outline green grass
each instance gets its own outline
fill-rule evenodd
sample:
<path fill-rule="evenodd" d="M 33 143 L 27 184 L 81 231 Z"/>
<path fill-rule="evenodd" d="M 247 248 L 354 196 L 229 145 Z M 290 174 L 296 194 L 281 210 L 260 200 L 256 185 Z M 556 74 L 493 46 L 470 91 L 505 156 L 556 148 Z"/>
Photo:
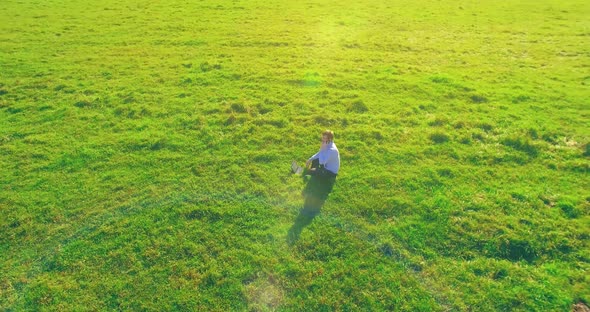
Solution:
<path fill-rule="evenodd" d="M 585 1 L 404 1 L 400 2 L 268 1 L 97 1 L 4 1 L 0 13 L 0 301 L 0 310 L 283 310 L 287 311 L 376 310 L 423 311 L 471 310 L 570 311 L 574 303 L 590 303 L 590 222 L 589 129 L 590 5 Z M 317 217 L 301 230 L 298 240 L 290 241 L 288 233 L 297 225 L 303 182 L 288 172 L 292 158 L 302 161 L 317 151 L 321 130 L 334 129 L 343 164 L 332 194 Z"/>

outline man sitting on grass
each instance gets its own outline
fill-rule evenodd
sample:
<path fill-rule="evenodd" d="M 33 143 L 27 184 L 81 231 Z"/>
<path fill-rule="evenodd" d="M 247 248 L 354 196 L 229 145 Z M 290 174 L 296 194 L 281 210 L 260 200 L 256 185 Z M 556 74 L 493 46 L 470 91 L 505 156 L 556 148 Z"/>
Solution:
<path fill-rule="evenodd" d="M 308 175 L 312 177 L 306 186 L 302 194 L 307 196 L 305 208 L 319 208 L 327 198 L 333 187 L 340 165 L 340 159 L 339 152 L 334 142 L 334 132 L 327 130 L 322 133 L 322 142 L 319 151 L 308 159 L 306 163 L 306 168 L 304 169 L 297 165 L 295 161 L 292 164 L 292 169 L 294 173 L 303 174 L 304 178 Z M 306 207 L 310 205 L 315 207 Z"/>
<path fill-rule="evenodd" d="M 306 163 L 306 174 L 314 176 L 329 177 L 335 178 L 339 170 L 340 162 L 339 152 L 334 142 L 334 132 L 327 130 L 322 133 L 322 142 L 319 151 L 308 159 Z"/>

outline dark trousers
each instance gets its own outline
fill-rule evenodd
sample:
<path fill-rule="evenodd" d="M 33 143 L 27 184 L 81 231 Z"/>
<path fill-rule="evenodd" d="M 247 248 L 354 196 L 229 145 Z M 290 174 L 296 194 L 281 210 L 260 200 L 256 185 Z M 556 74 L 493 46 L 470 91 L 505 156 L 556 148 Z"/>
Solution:
<path fill-rule="evenodd" d="M 312 160 L 311 168 L 305 171 L 304 175 L 311 175 L 311 178 L 308 182 L 304 191 L 307 196 L 311 196 L 321 201 L 325 201 L 330 193 L 332 192 L 335 181 L 337 175 L 328 170 L 326 170 L 323 166 L 319 164 L 319 159 Z"/>
<path fill-rule="evenodd" d="M 314 159 L 311 164 L 311 168 L 306 170 L 305 174 L 308 175 L 316 176 L 331 177 L 335 178 L 336 174 L 326 169 L 321 165 L 319 163 L 319 159 Z"/>

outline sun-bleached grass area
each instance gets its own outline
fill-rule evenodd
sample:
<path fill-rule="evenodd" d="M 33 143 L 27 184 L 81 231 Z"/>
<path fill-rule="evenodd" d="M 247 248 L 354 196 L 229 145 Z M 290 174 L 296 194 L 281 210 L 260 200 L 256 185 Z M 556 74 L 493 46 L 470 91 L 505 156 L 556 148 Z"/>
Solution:
<path fill-rule="evenodd" d="M 192 310 L 317 311 L 348 310 L 449 311 L 570 311 L 574 304 L 589 304 L 590 118 L 590 4 L 586 1 L 272 1 L 19 1 L 5 0 L 0 13 L 0 310 Z M 318 215 L 307 223 L 298 223 L 304 181 L 288 172 L 292 160 L 303 162 L 318 150 L 322 130 L 333 129 L 343 162 L 334 190 Z"/>

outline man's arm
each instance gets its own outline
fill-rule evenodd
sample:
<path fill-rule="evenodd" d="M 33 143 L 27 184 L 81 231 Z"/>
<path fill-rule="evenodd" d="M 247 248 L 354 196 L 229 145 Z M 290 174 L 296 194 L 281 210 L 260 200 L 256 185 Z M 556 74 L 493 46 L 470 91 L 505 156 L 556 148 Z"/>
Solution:
<path fill-rule="evenodd" d="M 309 158 L 308 161 L 311 161 L 319 158 L 319 156 L 320 152 L 318 150 L 318 152 Z"/>
<path fill-rule="evenodd" d="M 318 150 L 318 152 L 309 158 L 306 162 L 306 167 L 309 167 L 311 163 L 314 159 L 318 159 L 319 157 L 320 152 Z"/>

